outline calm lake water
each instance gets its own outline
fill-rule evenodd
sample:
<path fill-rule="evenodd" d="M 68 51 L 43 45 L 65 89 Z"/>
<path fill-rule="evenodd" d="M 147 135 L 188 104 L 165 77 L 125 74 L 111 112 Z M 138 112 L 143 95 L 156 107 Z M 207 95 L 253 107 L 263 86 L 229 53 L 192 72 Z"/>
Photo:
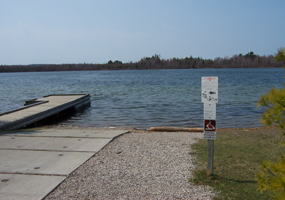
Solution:
<path fill-rule="evenodd" d="M 93 71 L 59 72 L 10 73 L 0 73 L 0 113 L 23 106 L 25 100 L 41 97 L 48 94 L 79 93 L 90 93 L 91 97 L 91 106 L 85 112 L 61 123 L 82 126 L 105 127 L 125 127 L 148 128 L 152 126 L 202 127 L 203 123 L 203 103 L 201 103 L 201 76 L 219 76 L 219 101 L 217 105 L 217 127 L 249 127 L 262 126 L 259 122 L 260 116 L 262 112 L 262 108 L 257 108 L 256 103 L 261 95 L 264 94 L 274 87 L 282 88 L 284 80 L 284 72 L 283 68 L 264 69 L 249 69 L 200 69 L 178 70 L 138 70 L 116 71 Z"/>

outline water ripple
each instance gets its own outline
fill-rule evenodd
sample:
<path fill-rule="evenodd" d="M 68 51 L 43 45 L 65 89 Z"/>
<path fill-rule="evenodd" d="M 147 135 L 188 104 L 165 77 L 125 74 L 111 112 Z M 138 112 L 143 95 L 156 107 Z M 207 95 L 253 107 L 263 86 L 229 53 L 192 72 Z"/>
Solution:
<path fill-rule="evenodd" d="M 75 93 L 90 93 L 91 97 L 91 107 L 81 114 L 79 114 L 62 123 L 83 126 L 87 126 L 104 127 L 108 126 L 127 127 L 148 128 L 154 126 L 202 127 L 203 119 L 203 105 L 201 102 L 201 76 L 219 76 L 219 102 L 217 105 L 217 127 L 244 127 L 261 126 L 259 120 L 262 109 L 256 107 L 256 103 L 261 95 L 265 93 L 273 87 L 283 88 L 284 69 L 276 68 L 272 69 L 200 69 L 178 70 L 143 70 L 139 71 L 135 70 L 123 71 L 93 71 L 59 72 L 15 73 L 0 73 L 0 113 L 23 106 L 24 101 L 28 99 L 37 98 L 48 94 Z"/>

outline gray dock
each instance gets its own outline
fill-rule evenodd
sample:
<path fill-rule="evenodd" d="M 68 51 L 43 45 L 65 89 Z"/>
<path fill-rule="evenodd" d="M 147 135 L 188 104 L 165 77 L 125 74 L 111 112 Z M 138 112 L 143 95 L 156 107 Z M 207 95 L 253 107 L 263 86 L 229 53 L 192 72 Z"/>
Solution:
<path fill-rule="evenodd" d="M 22 128 L 49 118 L 58 118 L 61 113 L 70 111 L 75 112 L 79 111 L 83 108 L 90 105 L 90 94 L 63 94 L 61 95 L 47 95 L 42 98 L 38 99 L 34 99 L 26 101 L 25 106 L 8 112 L 0 113 L 0 130 L 9 130 Z"/>

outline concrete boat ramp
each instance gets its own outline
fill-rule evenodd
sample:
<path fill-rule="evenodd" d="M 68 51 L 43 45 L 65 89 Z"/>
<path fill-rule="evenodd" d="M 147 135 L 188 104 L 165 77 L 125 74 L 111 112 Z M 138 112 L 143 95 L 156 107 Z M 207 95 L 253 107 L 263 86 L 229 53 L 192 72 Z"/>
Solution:
<path fill-rule="evenodd" d="M 56 187 L 72 172 L 85 162 L 114 138 L 128 132 L 124 130 L 100 129 L 84 128 L 65 129 L 61 128 L 53 128 L 49 129 L 38 129 L 4 132 L 0 136 L 0 153 L 1 157 L 0 168 L 0 200 L 11 199 L 17 199 L 38 200 L 42 199 L 52 191 Z"/>

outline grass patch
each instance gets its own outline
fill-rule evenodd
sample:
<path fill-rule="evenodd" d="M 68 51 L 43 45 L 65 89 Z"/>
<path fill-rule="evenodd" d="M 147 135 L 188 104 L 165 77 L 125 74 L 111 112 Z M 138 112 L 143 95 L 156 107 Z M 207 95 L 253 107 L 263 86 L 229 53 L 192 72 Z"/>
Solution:
<path fill-rule="evenodd" d="M 194 172 L 194 176 L 190 181 L 196 184 L 204 185 L 208 185 L 214 188 L 217 194 L 215 199 L 259 199 L 257 200 L 266 199 L 271 199 L 268 193 L 261 193 L 257 190 L 258 185 L 255 181 L 255 175 L 259 170 L 263 160 L 275 161 L 280 153 L 285 150 L 281 143 L 281 138 L 283 140 L 282 131 L 274 127 L 261 127 L 263 128 L 237 129 L 219 129 L 217 133 L 217 138 L 214 143 L 214 167 L 213 176 L 209 177 L 208 178 L 206 170 L 207 162 L 207 146 L 208 148 L 207 140 L 203 139 L 200 140 L 192 146 L 192 150 L 196 152 L 198 158 L 197 163 L 197 168 Z"/>

